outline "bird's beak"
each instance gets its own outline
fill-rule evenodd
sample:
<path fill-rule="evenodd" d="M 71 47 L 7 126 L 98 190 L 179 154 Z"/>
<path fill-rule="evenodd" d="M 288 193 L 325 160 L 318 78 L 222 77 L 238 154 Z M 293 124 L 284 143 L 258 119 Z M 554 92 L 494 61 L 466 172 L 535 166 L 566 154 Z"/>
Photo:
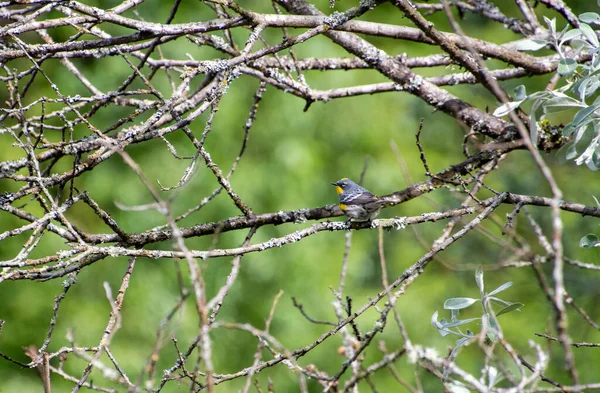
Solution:
<path fill-rule="evenodd" d="M 338 182 L 332 182 L 331 185 L 338 186 Z"/>

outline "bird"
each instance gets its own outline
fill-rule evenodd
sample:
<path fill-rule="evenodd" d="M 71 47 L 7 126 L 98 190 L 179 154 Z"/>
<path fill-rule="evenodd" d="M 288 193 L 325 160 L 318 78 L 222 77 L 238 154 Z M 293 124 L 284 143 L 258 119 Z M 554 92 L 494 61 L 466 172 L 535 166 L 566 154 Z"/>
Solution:
<path fill-rule="evenodd" d="M 343 178 L 330 184 L 334 185 L 339 196 L 339 207 L 351 221 L 370 221 L 376 217 L 386 202 L 366 189 L 347 178 Z"/>

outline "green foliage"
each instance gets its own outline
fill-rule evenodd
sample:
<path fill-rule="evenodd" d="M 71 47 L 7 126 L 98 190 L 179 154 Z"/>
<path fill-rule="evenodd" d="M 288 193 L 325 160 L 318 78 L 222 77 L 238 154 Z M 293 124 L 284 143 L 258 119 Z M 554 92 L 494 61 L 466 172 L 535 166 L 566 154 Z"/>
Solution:
<path fill-rule="evenodd" d="M 438 321 L 438 311 L 435 311 L 431 318 L 431 322 L 434 328 L 436 328 L 442 337 L 453 335 L 460 337 L 456 340 L 453 350 L 448 358 L 449 363 L 454 362 L 458 354 L 460 348 L 468 345 L 476 339 L 478 335 L 467 329 L 463 332 L 460 327 L 475 322 L 481 327 L 481 332 L 486 335 L 487 339 L 491 342 L 495 343 L 501 335 L 501 329 L 497 322 L 497 317 L 501 315 L 515 310 L 519 311 L 523 307 L 523 303 L 514 303 L 505 301 L 495 296 L 498 293 L 507 289 L 514 284 L 511 282 L 506 282 L 487 294 L 484 289 L 483 272 L 482 266 L 479 264 L 475 274 L 475 280 L 480 291 L 480 298 L 461 297 L 449 298 L 444 303 L 444 309 L 450 310 L 451 316 L 449 321 L 443 318 Z M 482 313 L 481 317 L 463 319 L 459 319 L 459 315 L 460 311 L 469 307 L 478 302 L 482 305 Z M 445 367 L 443 376 L 445 381 L 450 371 L 449 364 Z M 492 302 L 502 307 L 499 311 L 495 312 L 491 306 Z"/>
<path fill-rule="evenodd" d="M 537 91 L 527 95 L 524 86 L 517 87 L 514 92 L 515 100 L 499 106 L 494 112 L 495 116 L 504 116 L 527 102 L 532 102 L 529 116 L 530 124 L 530 136 L 533 142 L 538 140 L 541 123 L 551 114 L 567 110 L 578 110 L 571 121 L 563 128 L 562 135 L 570 139 L 557 154 L 557 158 L 561 161 L 575 160 L 577 165 L 585 164 L 592 170 L 598 170 L 600 166 L 600 97 L 597 93 L 600 86 L 600 44 L 596 32 L 589 24 L 600 25 L 600 15 L 593 12 L 580 14 L 580 28 L 570 29 L 568 25 L 558 32 L 555 19 L 544 18 L 548 28 L 548 37 L 544 39 L 532 39 L 522 40 L 516 45 L 516 49 L 526 51 L 535 51 L 550 46 L 555 50 L 559 58 L 557 72 L 561 76 L 566 79 L 565 86 L 552 90 Z"/>

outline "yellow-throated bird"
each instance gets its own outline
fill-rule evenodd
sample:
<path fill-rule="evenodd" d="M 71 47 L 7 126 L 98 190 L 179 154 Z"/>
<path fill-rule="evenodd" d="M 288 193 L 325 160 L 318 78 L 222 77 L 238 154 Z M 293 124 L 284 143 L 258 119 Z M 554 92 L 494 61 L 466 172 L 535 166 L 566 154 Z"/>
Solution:
<path fill-rule="evenodd" d="M 340 208 L 350 220 L 359 221 L 369 221 L 376 217 L 386 202 L 375 195 L 366 189 L 360 186 L 348 178 L 342 178 L 340 181 L 330 183 L 336 187 L 336 190 L 339 195 L 339 204 Z"/>

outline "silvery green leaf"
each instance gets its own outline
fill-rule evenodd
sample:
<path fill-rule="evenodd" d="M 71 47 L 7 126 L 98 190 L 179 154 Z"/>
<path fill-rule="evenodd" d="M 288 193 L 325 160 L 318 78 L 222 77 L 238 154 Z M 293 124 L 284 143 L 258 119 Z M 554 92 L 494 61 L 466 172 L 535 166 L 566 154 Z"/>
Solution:
<path fill-rule="evenodd" d="M 594 154 L 592 154 L 589 159 L 588 159 L 585 161 L 586 165 L 590 170 L 595 171 L 599 169 L 600 169 L 600 165 L 598 165 L 598 161 L 595 157 L 597 156 Z"/>
<path fill-rule="evenodd" d="M 520 101 L 515 101 L 509 102 L 500 106 L 494 111 L 493 115 L 497 117 L 501 117 L 504 116 L 512 111 L 518 107 L 519 107 L 523 100 L 518 100 Z"/>
<path fill-rule="evenodd" d="M 521 40 L 515 43 L 513 48 L 519 51 L 536 51 L 545 47 L 548 43 L 547 41 L 543 40 L 524 39 L 526 40 Z"/>
<path fill-rule="evenodd" d="M 437 321 L 438 315 L 438 311 L 435 311 L 432 316 L 431 321 L 432 326 L 437 329 L 439 329 L 443 328 L 442 324 Z"/>
<path fill-rule="evenodd" d="M 557 94 L 563 94 L 557 91 L 547 91 L 543 90 L 545 91 L 540 91 L 529 94 L 528 97 L 531 100 L 540 98 L 547 98 L 551 96 L 553 96 Z"/>
<path fill-rule="evenodd" d="M 575 161 L 576 165 L 581 165 L 582 163 L 586 163 L 589 167 L 589 163 L 592 159 L 593 155 L 595 152 L 600 142 L 599 137 L 600 139 L 600 136 L 595 136 L 592 140 L 589 145 L 585 150 Z M 595 170 L 592 165 L 589 169 Z"/>
<path fill-rule="evenodd" d="M 501 315 L 515 310 L 520 311 L 524 305 L 525 304 L 516 302 L 517 303 L 513 303 L 499 311 L 496 314 L 497 317 Z"/>
<path fill-rule="evenodd" d="M 488 296 L 491 296 L 496 294 L 512 286 L 514 284 L 511 282 L 506 282 L 494 290 L 489 293 Z"/>
<path fill-rule="evenodd" d="M 599 43 L 598 38 L 595 32 L 588 24 L 582 23 L 581 23 L 579 27 L 579 28 L 586 38 L 594 47 L 598 47 Z"/>
<path fill-rule="evenodd" d="M 598 82 L 598 75 L 593 74 L 583 78 L 576 84 L 578 93 L 581 100 L 584 105 L 584 99 L 594 93 L 595 89 L 594 84 Z"/>
<path fill-rule="evenodd" d="M 587 50 L 591 50 L 595 48 L 586 40 L 582 38 L 575 38 L 571 40 L 570 45 L 573 49 L 578 50 L 586 49 Z"/>
<path fill-rule="evenodd" d="M 544 113 L 553 113 L 558 112 L 576 107 L 582 107 L 586 106 L 579 101 L 573 98 L 566 96 L 561 96 L 559 97 L 555 97 L 548 100 L 543 103 Z"/>
<path fill-rule="evenodd" d="M 538 131 L 539 127 L 538 128 L 537 120 L 535 117 L 535 112 L 531 111 L 533 112 L 530 115 L 531 122 L 530 123 L 530 138 L 533 144 L 534 148 L 538 149 L 537 148 L 538 135 Z"/>
<path fill-rule="evenodd" d="M 516 99 L 519 100 L 525 100 L 527 97 L 526 91 L 526 87 L 523 85 L 518 85 L 514 90 L 514 94 Z"/>
<path fill-rule="evenodd" d="M 586 90 L 585 95 L 586 93 L 586 97 L 588 97 L 592 95 L 597 91 L 600 86 L 600 81 L 595 78 L 593 79 L 595 79 Z"/>
<path fill-rule="evenodd" d="M 557 72 L 561 75 L 564 76 L 569 76 L 573 74 L 577 68 L 578 64 L 576 61 L 570 58 L 564 58 L 559 61 L 558 66 Z"/>
<path fill-rule="evenodd" d="M 596 55 L 598 54 L 596 52 L 592 59 L 591 66 L 594 71 L 598 71 L 600 68 L 600 56 Z M 594 49 L 599 52 L 600 52 L 600 47 Z"/>
<path fill-rule="evenodd" d="M 583 33 L 578 29 L 574 29 L 567 31 L 561 38 L 561 44 L 574 38 L 578 37 Z"/>
<path fill-rule="evenodd" d="M 568 136 L 570 135 L 577 130 L 573 125 L 572 121 L 571 123 L 566 124 L 562 131 L 562 135 L 564 136 Z"/>
<path fill-rule="evenodd" d="M 537 118 L 539 117 L 543 117 L 543 104 L 547 101 L 547 97 L 538 97 L 534 102 L 530 110 L 530 124 L 537 122 Z"/>
<path fill-rule="evenodd" d="M 470 323 L 475 321 L 479 321 L 481 319 L 479 318 L 469 318 L 469 319 L 454 321 L 456 322 L 451 322 L 445 325 L 444 327 L 447 328 L 451 328 L 459 326 Z"/>
<path fill-rule="evenodd" d="M 587 118 L 587 117 L 592 115 L 599 107 L 600 109 L 600 103 L 596 103 L 592 105 L 591 105 L 586 108 L 584 108 L 577 112 L 577 113 L 574 117 L 572 122 L 576 128 L 577 127 Z"/>
<path fill-rule="evenodd" d="M 495 342 L 497 342 L 497 339 L 500 332 L 499 327 L 493 317 L 487 313 L 486 313 L 483 319 L 486 324 L 487 332 L 486 330 L 486 335 L 490 341 Z"/>
<path fill-rule="evenodd" d="M 597 13 L 591 12 L 587 12 L 580 15 L 579 16 L 579 20 L 585 23 L 598 24 L 600 25 L 600 17 Z"/>
<path fill-rule="evenodd" d="M 463 337 L 459 339 L 455 342 L 457 347 L 464 346 L 465 346 L 469 343 L 468 342 L 473 338 L 469 336 L 470 337 Z"/>
<path fill-rule="evenodd" d="M 578 144 L 582 144 L 587 147 L 591 141 L 593 137 L 592 132 L 588 132 L 588 130 L 592 130 L 589 123 L 591 122 L 586 122 L 580 128 L 576 130 L 574 141 L 574 142 Z M 564 134 L 567 135 L 569 134 Z"/>
<path fill-rule="evenodd" d="M 556 33 L 556 20 L 555 18 L 549 19 L 549 18 L 545 16 L 543 17 L 551 33 Z"/>
<path fill-rule="evenodd" d="M 569 142 L 561 147 L 556 153 L 555 156 L 557 163 L 562 164 L 566 163 L 566 162 L 574 159 L 577 155 L 576 144 L 573 142 Z"/>
<path fill-rule="evenodd" d="M 447 309 L 462 309 L 466 308 L 480 300 L 466 297 L 458 297 L 456 298 L 451 298 L 446 300 L 444 304 L 444 308 Z"/>

